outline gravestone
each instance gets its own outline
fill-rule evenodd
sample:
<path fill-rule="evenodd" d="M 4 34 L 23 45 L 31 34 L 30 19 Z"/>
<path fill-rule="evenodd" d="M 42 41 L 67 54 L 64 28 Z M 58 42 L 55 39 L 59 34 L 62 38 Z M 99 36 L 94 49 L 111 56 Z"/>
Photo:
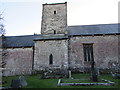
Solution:
<path fill-rule="evenodd" d="M 20 82 L 20 80 L 12 80 L 11 87 L 14 88 L 20 88 L 21 87 Z"/>
<path fill-rule="evenodd" d="M 113 73 L 111 72 L 112 77 L 115 79 L 120 79 L 120 74 L 116 73 Z"/>
<path fill-rule="evenodd" d="M 8 82 L 6 81 L 2 81 L 2 84 L 6 84 Z"/>
<path fill-rule="evenodd" d="M 100 72 L 98 68 L 97 71 L 97 75 L 100 76 Z"/>
<path fill-rule="evenodd" d="M 23 87 L 27 86 L 27 83 L 24 76 L 20 76 L 19 78 L 21 87 Z"/>
<path fill-rule="evenodd" d="M 45 71 L 42 77 L 43 79 L 52 78 L 63 78 L 68 77 L 68 71 L 65 69 L 60 69 L 56 70 L 58 69 L 55 69 L 51 70 Z"/>
<path fill-rule="evenodd" d="M 71 77 L 71 71 L 70 70 L 68 71 L 69 75 L 69 80 Z"/>

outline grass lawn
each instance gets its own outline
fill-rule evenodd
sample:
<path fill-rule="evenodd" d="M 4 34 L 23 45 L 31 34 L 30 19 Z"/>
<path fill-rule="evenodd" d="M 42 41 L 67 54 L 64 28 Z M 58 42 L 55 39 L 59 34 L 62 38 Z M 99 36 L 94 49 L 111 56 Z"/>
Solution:
<path fill-rule="evenodd" d="M 96 85 L 92 86 L 57 86 L 58 80 L 60 79 L 41 79 L 41 76 L 37 74 L 38 75 L 35 75 L 25 76 L 26 80 L 28 84 L 28 86 L 24 88 L 116 88 L 120 87 L 120 83 L 119 85 L 120 81 L 120 79 L 114 79 L 109 75 L 105 74 L 107 75 L 101 75 L 100 78 L 106 79 L 116 83 L 115 86 L 100 86 L 98 85 L 94 86 Z M 87 74 L 72 74 L 72 77 L 76 79 L 84 79 L 82 78 L 86 79 L 89 79 L 89 76 L 91 75 Z M 2 85 L 5 86 L 10 86 L 11 84 L 12 79 L 17 79 L 20 77 L 18 76 L 10 76 L 8 77 L 3 77 L 3 80 L 5 80 L 9 83 Z M 62 79 L 62 81 L 67 81 L 67 79 Z M 83 80 L 82 82 L 84 82 Z"/>

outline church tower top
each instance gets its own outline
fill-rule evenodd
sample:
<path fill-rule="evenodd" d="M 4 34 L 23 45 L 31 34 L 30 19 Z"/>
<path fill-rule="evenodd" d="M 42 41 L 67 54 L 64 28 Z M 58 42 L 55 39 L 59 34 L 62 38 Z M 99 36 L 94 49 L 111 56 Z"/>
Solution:
<path fill-rule="evenodd" d="M 44 4 L 43 3 L 42 17 L 41 30 L 41 34 L 44 34 L 42 35 L 47 34 L 65 34 L 66 33 L 67 21 L 67 2 L 63 3 L 58 3 L 46 4 L 48 3 Z"/>

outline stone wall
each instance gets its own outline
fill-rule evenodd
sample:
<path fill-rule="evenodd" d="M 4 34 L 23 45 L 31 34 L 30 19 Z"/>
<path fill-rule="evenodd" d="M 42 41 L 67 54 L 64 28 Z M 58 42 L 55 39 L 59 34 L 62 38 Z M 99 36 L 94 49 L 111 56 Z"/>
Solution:
<path fill-rule="evenodd" d="M 65 30 L 67 26 L 67 3 L 63 3 L 59 4 L 43 4 L 42 20 L 41 30 L 41 34 L 64 34 L 65 32 Z"/>
<path fill-rule="evenodd" d="M 35 44 L 35 48 L 34 63 L 34 69 L 37 70 L 43 70 L 48 68 L 51 69 L 49 68 L 53 69 L 68 68 L 68 41 L 66 40 L 46 40 L 44 41 L 36 41 Z M 53 64 L 49 64 L 50 57 L 51 53 L 53 57 Z"/>
<path fill-rule="evenodd" d="M 19 75 L 30 74 L 32 69 L 33 55 L 33 48 L 10 48 L 6 49 L 6 56 L 4 58 L 4 62 L 6 63 L 5 68 L 3 72 L 3 76 Z"/>
<path fill-rule="evenodd" d="M 89 63 L 85 61 L 84 60 L 83 46 L 84 42 L 85 44 L 89 43 L 93 43 L 93 51 L 94 59 L 96 67 L 101 68 L 118 68 L 119 64 L 118 66 L 118 37 L 120 36 L 116 35 L 104 35 L 102 36 L 79 36 L 73 37 L 70 39 L 69 46 L 69 64 L 71 65 L 68 65 L 72 68 L 81 68 L 90 67 Z"/>

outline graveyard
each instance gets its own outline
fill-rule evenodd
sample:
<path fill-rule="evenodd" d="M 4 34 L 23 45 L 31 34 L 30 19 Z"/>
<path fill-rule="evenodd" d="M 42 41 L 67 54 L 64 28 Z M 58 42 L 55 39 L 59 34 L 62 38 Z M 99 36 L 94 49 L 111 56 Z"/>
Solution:
<path fill-rule="evenodd" d="M 109 70 L 102 72 L 94 66 L 94 61 L 91 61 L 90 64 L 91 64 L 91 68 L 88 68 L 91 70 L 87 70 L 90 72 L 85 71 L 83 72 L 72 71 L 69 69 L 48 69 L 40 71 L 34 71 L 31 75 L 9 76 L 4 76 L 2 79 L 2 87 L 3 89 L 16 88 L 116 88 L 116 89 L 120 88 L 120 83 L 119 85 L 120 79 L 120 74 L 111 70 L 109 72 Z"/>
<path fill-rule="evenodd" d="M 55 78 L 43 78 L 42 74 L 40 74 L 36 73 L 38 74 L 28 75 L 24 75 L 25 81 L 26 79 L 27 84 L 23 87 L 21 88 L 116 88 L 120 87 L 120 83 L 119 85 L 120 79 L 113 78 L 111 75 L 112 74 L 100 74 L 98 78 L 98 81 L 94 81 L 90 80 L 91 73 L 71 73 L 71 76 L 69 77 L 63 77 L 59 78 L 61 77 Z M 3 81 L 6 81 L 3 85 L 2 87 L 7 87 L 11 86 L 11 84 L 13 79 L 16 80 L 20 78 L 22 76 L 9 76 L 7 77 L 3 77 Z M 109 83 L 105 81 L 105 80 L 109 81 L 115 84 L 104 85 L 98 84 L 93 85 L 93 84 L 90 85 L 90 83 L 107 83 Z M 64 83 L 68 83 L 66 84 L 73 83 L 72 85 L 61 85 Z M 82 85 L 78 85 L 75 83 L 80 83 L 78 84 L 82 83 Z M 86 85 L 83 83 L 85 83 L 89 83 Z"/>

